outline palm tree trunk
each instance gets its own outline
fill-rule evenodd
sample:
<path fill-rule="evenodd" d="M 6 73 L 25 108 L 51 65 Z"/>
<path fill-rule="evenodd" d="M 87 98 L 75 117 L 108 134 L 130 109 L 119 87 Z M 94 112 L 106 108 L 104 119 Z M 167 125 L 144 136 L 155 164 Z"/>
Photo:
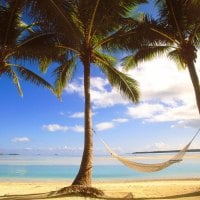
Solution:
<path fill-rule="evenodd" d="M 195 68 L 194 61 L 193 63 L 192 61 L 188 63 L 188 68 L 192 82 L 194 88 L 196 100 L 197 105 L 199 112 L 200 115 L 200 86 L 198 76 L 196 71 Z"/>
<path fill-rule="evenodd" d="M 79 171 L 75 179 L 72 184 L 73 185 L 91 186 L 92 175 L 92 171 L 93 151 L 93 147 L 92 128 L 91 109 L 90 100 L 90 65 L 89 58 L 87 61 L 83 61 L 84 69 L 84 83 L 85 103 L 85 132 L 84 145 L 84 149 L 81 164 Z"/>

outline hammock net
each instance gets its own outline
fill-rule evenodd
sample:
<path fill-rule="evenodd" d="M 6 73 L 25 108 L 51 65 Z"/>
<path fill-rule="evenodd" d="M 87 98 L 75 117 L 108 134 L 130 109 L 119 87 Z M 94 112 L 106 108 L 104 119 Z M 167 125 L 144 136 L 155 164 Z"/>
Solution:
<path fill-rule="evenodd" d="M 100 138 L 101 142 L 103 143 L 105 147 L 111 155 L 123 164 L 128 167 L 135 170 L 142 172 L 154 172 L 159 171 L 166 168 L 175 163 L 182 161 L 182 159 L 189 148 L 191 144 L 200 131 L 200 128 L 188 144 L 181 150 L 178 153 L 168 160 L 160 163 L 150 164 L 136 162 L 123 157 L 118 155 L 118 154 L 111 149 L 105 141 Z"/>

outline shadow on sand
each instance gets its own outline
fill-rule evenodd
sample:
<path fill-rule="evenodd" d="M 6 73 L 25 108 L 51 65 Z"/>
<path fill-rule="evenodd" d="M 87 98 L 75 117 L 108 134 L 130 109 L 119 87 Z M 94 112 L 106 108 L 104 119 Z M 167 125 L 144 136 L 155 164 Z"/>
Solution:
<path fill-rule="evenodd" d="M 71 197 L 87 197 L 99 199 L 112 200 L 124 200 L 122 199 L 130 200 L 134 199 L 135 200 L 144 200 L 163 199 L 184 199 L 190 197 L 199 197 L 200 200 L 200 191 L 196 191 L 196 192 L 182 194 L 176 195 L 167 196 L 163 197 L 146 197 L 134 198 L 133 194 L 131 193 L 125 193 L 117 192 L 111 196 L 107 194 L 106 196 L 101 190 L 101 193 L 98 194 L 90 193 L 77 192 L 66 190 L 66 188 L 63 188 L 63 189 L 56 191 L 49 192 L 45 193 L 32 194 L 20 195 L 10 195 L 0 196 L 0 200 L 25 200 L 50 199 L 54 198 Z"/>
<path fill-rule="evenodd" d="M 58 198 L 67 197 L 84 197 L 97 199 L 114 200 L 121 200 L 125 199 L 127 200 L 131 200 L 134 198 L 133 197 L 132 193 L 126 193 L 118 192 L 114 194 L 112 192 L 112 196 L 106 194 L 102 191 L 98 189 L 90 187 L 84 187 L 70 186 L 61 189 L 57 191 L 53 191 L 45 193 L 30 194 L 18 195 L 8 195 L 0 196 L 0 200 L 33 200 Z"/>
<path fill-rule="evenodd" d="M 141 198 L 134 198 L 134 200 L 146 200 L 161 199 L 170 199 L 168 200 L 173 199 L 183 199 L 191 197 L 199 197 L 198 199 L 200 199 L 200 195 L 200 191 L 195 191 L 197 192 L 187 193 L 176 195 L 167 196 L 163 197 L 164 196 L 160 197 L 155 197 Z"/>

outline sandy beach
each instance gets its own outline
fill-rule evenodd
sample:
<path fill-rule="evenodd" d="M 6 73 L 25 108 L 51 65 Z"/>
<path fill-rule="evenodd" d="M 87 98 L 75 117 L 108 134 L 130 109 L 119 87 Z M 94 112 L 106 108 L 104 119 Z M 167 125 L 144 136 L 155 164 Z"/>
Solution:
<path fill-rule="evenodd" d="M 99 181 L 93 183 L 93 187 L 103 190 L 105 194 L 109 197 L 111 197 L 106 199 L 175 199 L 200 200 L 200 179 L 183 179 L 179 180 L 152 180 L 132 181 L 128 180 L 114 181 Z M 0 181 L 0 199 L 7 199 L 7 198 L 15 200 L 16 199 L 34 199 L 34 196 L 29 195 L 32 194 L 46 193 L 52 191 L 58 190 L 63 187 L 70 185 L 71 181 L 33 181 L 19 181 L 15 182 L 7 181 Z M 90 198 L 73 196 L 71 197 L 67 197 L 51 198 L 52 200 L 83 199 L 94 199 Z M 15 196 L 9 197 L 11 195 L 25 195 L 20 197 Z"/>

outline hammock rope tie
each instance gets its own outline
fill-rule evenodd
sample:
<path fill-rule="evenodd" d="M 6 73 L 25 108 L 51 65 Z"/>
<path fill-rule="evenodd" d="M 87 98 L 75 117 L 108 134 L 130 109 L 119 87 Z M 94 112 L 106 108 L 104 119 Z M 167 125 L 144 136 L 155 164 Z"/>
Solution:
<path fill-rule="evenodd" d="M 130 160 L 128 159 L 118 155 L 117 153 L 113 151 L 103 139 L 99 137 L 94 129 L 92 129 L 93 133 L 95 133 L 97 137 L 98 137 L 112 157 L 116 158 L 119 161 L 126 166 L 134 170 L 142 172 L 154 172 L 159 171 L 168 167 L 171 165 L 181 161 L 184 156 L 189 148 L 191 144 L 200 132 L 200 127 L 198 130 L 186 146 L 170 159 L 166 161 L 159 163 L 151 164 L 135 162 L 136 161 Z"/>

